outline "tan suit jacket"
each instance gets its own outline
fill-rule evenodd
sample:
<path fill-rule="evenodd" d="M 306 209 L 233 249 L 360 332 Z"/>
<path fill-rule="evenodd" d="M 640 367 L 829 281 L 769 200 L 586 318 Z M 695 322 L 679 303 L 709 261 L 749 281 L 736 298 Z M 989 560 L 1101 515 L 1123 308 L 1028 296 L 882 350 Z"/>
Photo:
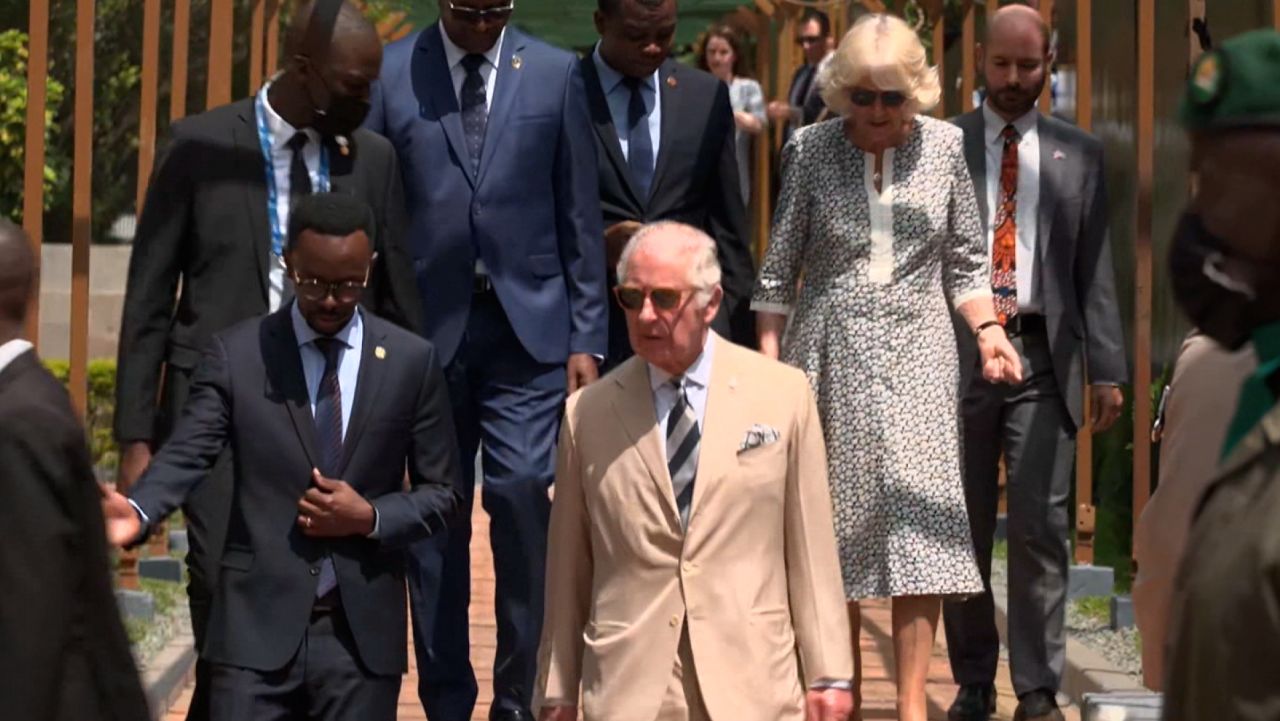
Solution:
<path fill-rule="evenodd" d="M 688 529 L 681 527 L 656 418 L 646 362 L 636 357 L 569 399 L 559 444 L 556 489 L 551 518 L 545 612 L 534 706 L 576 703 L 580 691 L 586 721 L 654 721 L 670 681 L 685 624 L 706 710 L 711 718 L 739 721 L 798 721 L 804 719 L 804 687 L 818 679 L 851 679 L 853 671 L 849 631 L 835 542 L 823 438 L 813 397 L 803 373 L 717 337 Z M 739 451 L 746 434 L 756 423 L 777 430 L 778 441 Z"/>
<path fill-rule="evenodd" d="M 1160 447 L 1158 486 L 1141 516 L 1134 533 L 1134 555 L 1138 565 L 1132 591 L 1136 619 L 1143 641 L 1142 647 L 1144 684 L 1154 690 L 1162 689 L 1168 620 L 1175 576 L 1181 561 L 1196 506 L 1219 469 L 1221 450 L 1239 399 L 1239 389 L 1258 364 L 1252 345 L 1232 353 L 1204 335 L 1194 334 L 1186 339 L 1176 361 L 1165 404 L 1163 434 Z"/>

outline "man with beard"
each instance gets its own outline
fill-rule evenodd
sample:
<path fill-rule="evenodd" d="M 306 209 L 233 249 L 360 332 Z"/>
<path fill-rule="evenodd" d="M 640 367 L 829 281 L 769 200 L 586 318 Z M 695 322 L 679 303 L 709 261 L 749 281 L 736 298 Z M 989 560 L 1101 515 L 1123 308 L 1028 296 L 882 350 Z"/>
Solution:
<path fill-rule="evenodd" d="M 1009 552 L 1010 662 L 1018 704 L 1015 721 L 1061 721 L 1055 699 L 1063 671 L 1068 518 L 1076 433 L 1090 421 L 1095 432 L 1111 427 L 1122 410 L 1126 363 L 1113 279 L 1101 141 L 1065 123 L 1039 114 L 1035 107 L 1053 61 L 1049 32 L 1036 10 L 1012 5 L 996 12 L 979 55 L 989 93 L 983 106 L 955 121 L 965 132 L 965 152 L 988 233 L 997 316 L 1021 355 L 1024 382 L 1011 386 L 988 383 L 975 370 L 977 355 L 970 332 L 959 333 L 962 369 L 962 416 L 966 497 L 976 555 L 986 588 L 981 596 L 945 604 L 944 617 L 953 674 L 961 689 L 947 716 L 953 721 L 986 721 L 995 707 L 994 681 L 1000 645 L 990 587 L 991 559 L 999 493 L 998 466 L 1003 453 L 1007 475 Z M 1086 419 L 1082 402 L 1087 377 L 1093 415 Z"/>
<path fill-rule="evenodd" d="M 1220 391 L 1239 399 L 1227 431 L 1220 470 L 1199 504 L 1177 583 L 1170 633 L 1172 642 L 1165 685 L 1164 719 L 1227 718 L 1246 721 L 1280 718 L 1280 688 L 1275 679 L 1280 663 L 1280 537 L 1275 520 L 1280 517 L 1280 305 L 1280 206 L 1275 201 L 1280 185 L 1280 35 L 1273 30 L 1259 30 L 1236 37 L 1201 57 L 1193 70 L 1181 110 L 1182 122 L 1192 134 L 1192 169 L 1199 174 L 1199 188 L 1170 248 L 1171 274 L 1176 299 L 1197 327 L 1229 351 L 1251 346 L 1259 365 L 1241 386 L 1223 381 Z"/>
<path fill-rule="evenodd" d="M 410 262 L 402 249 L 403 193 L 395 156 L 387 140 L 358 128 L 367 111 L 370 85 L 378 75 L 382 48 L 375 30 L 354 6 L 340 0 L 301 2 L 285 38 L 285 69 L 253 96 L 177 122 L 150 182 L 130 263 L 120 336 L 115 431 L 122 448 L 121 486 L 127 488 L 145 471 L 153 452 L 166 440 L 188 395 L 202 347 L 218 332 L 240 321 L 282 308 L 294 293 L 281 261 L 290 208 L 309 192 L 326 190 L 358 196 L 374 209 L 375 225 L 370 234 L 377 252 L 365 298 L 371 310 L 408 329 L 419 331 L 421 313 Z M 187 557 L 192 624 L 198 650 L 203 649 L 231 500 L 231 460 L 228 452 L 182 506 L 191 547 Z M 199 662 L 189 719 L 206 719 L 207 664 Z"/>

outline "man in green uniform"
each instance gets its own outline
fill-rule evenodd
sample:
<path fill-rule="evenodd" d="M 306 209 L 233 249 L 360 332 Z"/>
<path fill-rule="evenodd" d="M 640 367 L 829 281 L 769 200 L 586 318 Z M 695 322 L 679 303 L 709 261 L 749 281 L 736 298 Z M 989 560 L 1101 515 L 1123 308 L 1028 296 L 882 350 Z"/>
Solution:
<path fill-rule="evenodd" d="M 1222 387 L 1222 393 L 1238 394 L 1239 402 L 1226 436 L 1219 473 L 1200 503 L 1175 591 L 1164 717 L 1173 720 L 1229 719 L 1243 721 L 1280 718 L 1280 201 L 1280 33 L 1263 29 L 1234 38 L 1201 58 L 1192 72 L 1180 115 L 1193 140 L 1193 166 L 1200 178 L 1200 190 L 1179 227 L 1170 255 L 1174 292 L 1180 304 L 1198 327 L 1229 350 L 1251 344 L 1260 364 L 1241 387 Z"/>

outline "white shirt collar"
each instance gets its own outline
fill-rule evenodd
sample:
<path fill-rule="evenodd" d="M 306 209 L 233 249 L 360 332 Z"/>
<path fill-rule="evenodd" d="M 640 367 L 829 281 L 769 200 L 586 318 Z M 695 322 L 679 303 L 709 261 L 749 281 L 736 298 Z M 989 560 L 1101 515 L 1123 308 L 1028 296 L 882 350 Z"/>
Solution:
<path fill-rule="evenodd" d="M 448 67 L 452 70 L 458 66 L 469 53 L 457 46 L 450 38 L 445 30 L 443 23 L 437 23 L 447 61 Z M 501 56 L 501 50 L 505 36 L 505 27 L 493 46 L 483 54 L 489 65 L 496 69 Z"/>
<path fill-rule="evenodd" d="M 295 301 L 291 303 L 291 308 L 290 312 L 294 333 L 300 348 L 320 338 L 326 337 L 312 329 L 301 314 Z M 362 331 L 362 311 L 358 306 L 356 311 L 346 325 L 339 331 L 331 337 L 344 343 L 348 349 L 355 347 L 351 339 L 358 329 Z"/>
<path fill-rule="evenodd" d="M 708 330 L 702 353 L 698 357 L 683 374 L 683 378 L 691 384 L 706 389 L 709 385 L 714 349 L 714 339 L 716 335 L 713 331 Z M 648 367 L 651 386 L 651 390 L 656 393 L 659 389 L 671 381 L 673 375 L 650 363 L 645 363 Z"/>
<path fill-rule="evenodd" d="M 283 119 L 271 105 L 268 92 L 275 78 L 266 83 L 260 91 L 266 116 L 266 125 L 271 137 L 271 141 L 273 150 L 278 150 L 286 146 L 299 130 Z M 303 128 L 302 132 L 306 133 L 311 143 L 318 143 L 320 139 L 319 133 L 314 128 Z"/>
<path fill-rule="evenodd" d="M 600 45 L 598 41 L 592 54 L 600 81 L 603 93 L 607 96 L 611 94 L 615 88 L 626 79 L 624 75 L 609 65 L 600 52 Z M 657 78 L 660 68 L 643 81 L 642 88 L 648 89 L 656 94 Z"/>
<path fill-rule="evenodd" d="M 989 145 L 1002 141 L 1001 134 L 1008 123 L 990 107 L 989 102 L 983 102 L 982 109 L 985 126 L 985 141 Z M 1039 112 L 1037 108 L 1033 108 L 1025 114 L 1014 120 L 1012 124 L 1018 132 L 1020 137 L 1025 137 L 1036 129 L 1039 118 Z"/>
<path fill-rule="evenodd" d="M 0 344 L 0 373 L 11 363 L 23 354 L 33 349 L 33 345 L 29 341 L 19 338 Z"/>

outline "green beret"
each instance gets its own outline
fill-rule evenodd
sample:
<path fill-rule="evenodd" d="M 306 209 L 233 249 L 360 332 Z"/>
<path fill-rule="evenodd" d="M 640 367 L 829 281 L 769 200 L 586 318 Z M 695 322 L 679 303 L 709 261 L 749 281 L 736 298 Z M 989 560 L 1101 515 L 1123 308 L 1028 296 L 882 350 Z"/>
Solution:
<path fill-rule="evenodd" d="M 1270 28 L 1248 32 L 1230 39 L 1217 48 L 1202 55 L 1192 69 L 1180 110 L 1180 120 L 1186 129 L 1193 131 L 1259 126 L 1280 126 L 1280 34 Z"/>

